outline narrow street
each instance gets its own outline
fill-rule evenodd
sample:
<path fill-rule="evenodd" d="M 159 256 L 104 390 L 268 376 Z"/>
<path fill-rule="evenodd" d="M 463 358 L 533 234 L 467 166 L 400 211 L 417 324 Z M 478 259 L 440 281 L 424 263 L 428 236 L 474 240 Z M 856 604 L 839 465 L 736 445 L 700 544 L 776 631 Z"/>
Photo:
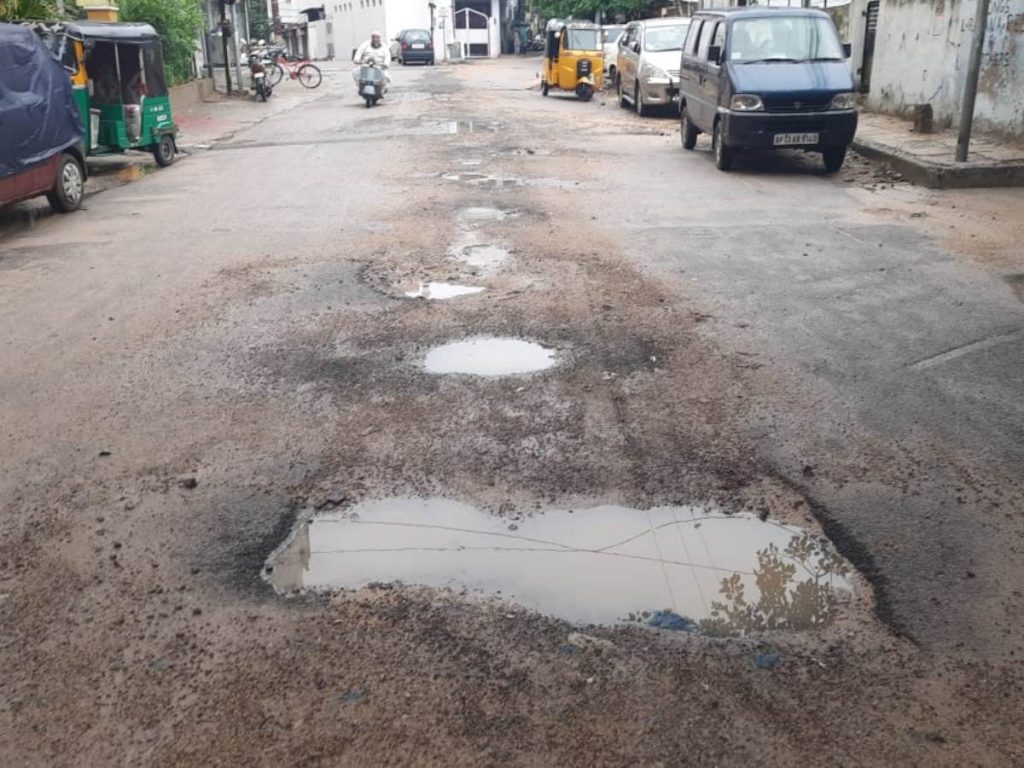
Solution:
<path fill-rule="evenodd" d="M 365 109 L 344 66 L 328 68 L 319 92 L 164 169 L 88 197 L 80 213 L 27 220 L 37 200 L 0 213 L 0 765 L 1021 765 L 1024 760 L 1024 333 L 1024 189 L 936 191 L 910 186 L 857 156 L 831 177 L 813 154 L 740 157 L 733 172 L 716 171 L 706 135 L 684 153 L 675 116 L 639 118 L 606 90 L 589 103 L 538 92 L 537 59 L 506 58 L 462 66 L 394 68 L 394 86 L 380 107 Z M 308 559 L 311 516 L 369 521 L 392 500 L 420 500 L 423 529 L 477 516 L 530 543 L 558 524 L 581 539 L 616 520 L 651 522 L 660 507 L 729 515 L 802 533 L 847 566 L 848 595 L 820 627 L 713 633 L 654 628 L 617 613 L 619 574 L 517 559 L 504 574 L 566 608 L 537 611 L 510 585 L 453 566 L 446 590 L 415 579 L 417 530 L 406 545 L 384 545 L 347 589 L 310 589 L 287 566 L 292 533 Z M 553 365 L 537 372 L 484 376 L 431 369 L 433 352 L 446 343 L 493 336 L 541 344 Z M 706 585 L 684 596 L 665 573 L 671 603 L 636 606 L 680 616 L 691 598 L 713 617 Z M 431 282 L 484 289 L 446 300 L 409 297 Z M 499 571 L 508 552 L 494 548 L 474 562 Z"/>

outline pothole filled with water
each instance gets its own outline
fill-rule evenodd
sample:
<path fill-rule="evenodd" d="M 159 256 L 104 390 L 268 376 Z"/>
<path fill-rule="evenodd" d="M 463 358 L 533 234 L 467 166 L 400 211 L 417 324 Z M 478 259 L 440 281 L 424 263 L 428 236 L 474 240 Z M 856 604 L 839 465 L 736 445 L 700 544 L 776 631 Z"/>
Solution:
<path fill-rule="evenodd" d="M 536 343 L 514 338 L 484 336 L 449 343 L 433 348 L 424 358 L 424 368 L 430 374 L 466 374 L 482 376 L 500 376 L 531 373 L 548 369 L 556 364 L 555 351 Z"/>
<path fill-rule="evenodd" d="M 694 507 L 659 507 L 644 511 L 611 505 L 573 511 L 551 511 L 511 522 L 462 503 L 445 499 L 393 498 L 363 502 L 342 513 L 322 513 L 299 525 L 266 563 L 263 575 L 278 591 L 347 589 L 392 582 L 465 591 L 477 596 L 509 600 L 530 609 L 581 624 L 640 623 L 725 637 L 767 630 L 811 630 L 828 625 L 855 594 L 854 571 L 825 538 L 799 527 L 767 522 L 748 514 L 727 515 Z"/>
<path fill-rule="evenodd" d="M 456 247 L 454 257 L 470 266 L 485 270 L 496 268 L 508 260 L 510 253 L 508 249 L 498 245 L 487 243 L 475 243 Z"/>
<path fill-rule="evenodd" d="M 460 296 L 478 294 L 486 289 L 478 286 L 469 286 L 440 282 L 429 282 L 427 283 L 420 283 L 418 288 L 414 291 L 406 291 L 405 296 L 411 298 L 422 298 L 430 300 L 441 300 L 455 298 Z"/>
<path fill-rule="evenodd" d="M 459 218 L 468 222 L 481 222 L 500 221 L 517 216 L 518 212 L 489 207 L 469 207 L 459 211 Z"/>

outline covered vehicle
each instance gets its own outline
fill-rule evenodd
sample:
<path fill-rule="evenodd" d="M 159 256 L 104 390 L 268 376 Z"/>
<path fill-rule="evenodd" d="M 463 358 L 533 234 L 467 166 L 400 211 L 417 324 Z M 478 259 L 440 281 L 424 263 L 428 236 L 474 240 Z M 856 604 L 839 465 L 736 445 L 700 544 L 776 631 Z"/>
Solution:
<path fill-rule="evenodd" d="M 588 101 L 601 86 L 603 75 L 603 51 L 600 39 L 600 29 L 591 22 L 577 21 L 564 21 L 552 19 L 546 27 L 544 56 L 542 64 L 541 81 L 542 95 L 547 96 L 551 88 L 574 91 L 580 100 Z"/>
<path fill-rule="evenodd" d="M 61 212 L 73 211 L 81 205 L 86 175 L 83 129 L 71 84 L 62 68 L 32 30 L 21 26 L 0 23 L 0 166 L 0 207 L 46 194 L 53 208 Z"/>
<path fill-rule="evenodd" d="M 169 94 L 164 71 L 162 41 L 152 26 L 140 23 L 115 23 L 80 21 L 65 24 L 55 37 L 56 52 L 72 81 L 83 124 L 87 126 L 86 147 L 88 155 L 120 153 L 129 150 L 150 151 L 160 166 L 168 166 L 175 160 L 177 128 L 173 122 Z"/>

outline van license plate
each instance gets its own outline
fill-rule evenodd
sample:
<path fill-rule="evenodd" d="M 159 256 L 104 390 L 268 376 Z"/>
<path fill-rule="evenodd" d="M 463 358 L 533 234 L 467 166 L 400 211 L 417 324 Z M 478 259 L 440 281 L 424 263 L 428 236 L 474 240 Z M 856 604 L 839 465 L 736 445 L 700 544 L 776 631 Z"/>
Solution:
<path fill-rule="evenodd" d="M 416 50 L 421 50 L 425 48 L 425 44 L 421 43 L 412 43 L 412 48 Z"/>
<path fill-rule="evenodd" d="M 774 146 L 809 145 L 817 144 L 819 141 L 819 133 L 783 133 L 774 135 Z"/>

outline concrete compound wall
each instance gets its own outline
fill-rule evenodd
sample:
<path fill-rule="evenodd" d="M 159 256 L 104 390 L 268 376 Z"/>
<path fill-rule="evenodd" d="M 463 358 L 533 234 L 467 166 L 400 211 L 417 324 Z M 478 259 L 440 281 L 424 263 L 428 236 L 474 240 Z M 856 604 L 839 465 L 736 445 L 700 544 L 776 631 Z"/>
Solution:
<path fill-rule="evenodd" d="M 956 127 L 971 44 L 975 7 L 975 0 L 882 0 L 867 104 L 872 110 L 907 115 L 915 104 L 931 104 L 937 125 Z M 975 116 L 975 126 L 980 130 L 1017 139 L 1024 138 L 1024 0 L 991 0 Z M 852 67 L 858 76 L 862 61 L 866 0 L 854 0 L 851 10 Z"/>

